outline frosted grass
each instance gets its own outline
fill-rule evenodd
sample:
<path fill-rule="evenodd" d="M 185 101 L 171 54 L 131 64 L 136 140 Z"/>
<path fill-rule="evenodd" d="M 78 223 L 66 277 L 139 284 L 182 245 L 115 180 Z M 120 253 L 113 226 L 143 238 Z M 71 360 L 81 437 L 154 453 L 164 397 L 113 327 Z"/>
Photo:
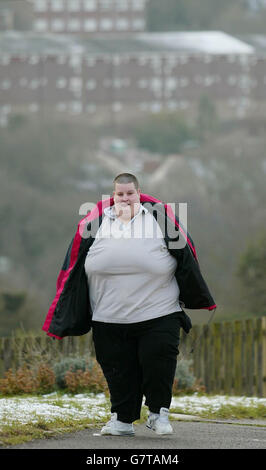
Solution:
<path fill-rule="evenodd" d="M 110 401 L 103 393 L 97 394 L 83 394 L 69 395 L 71 394 L 60 395 L 55 392 L 47 395 L 27 397 L 14 397 L 0 398 L 0 426 L 6 424 L 22 424 L 35 423 L 41 420 L 45 422 L 51 422 L 59 419 L 68 421 L 71 420 L 77 421 L 86 419 L 99 421 L 110 416 Z M 227 405 L 247 407 L 256 407 L 260 404 L 266 405 L 266 398 L 248 397 L 236 397 L 219 395 L 213 396 L 201 396 L 196 393 L 194 395 L 175 397 L 172 398 L 171 409 L 179 408 L 184 413 L 192 415 L 196 415 L 206 411 L 218 411 L 221 406 Z"/>

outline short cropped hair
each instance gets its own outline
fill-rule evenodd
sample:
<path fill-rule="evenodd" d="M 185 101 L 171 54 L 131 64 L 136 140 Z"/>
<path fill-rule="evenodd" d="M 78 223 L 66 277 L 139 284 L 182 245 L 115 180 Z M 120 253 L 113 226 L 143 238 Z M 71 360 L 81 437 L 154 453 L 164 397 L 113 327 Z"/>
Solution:
<path fill-rule="evenodd" d="M 137 191 L 139 188 L 139 184 L 138 180 L 135 175 L 128 173 L 121 173 L 115 177 L 113 181 L 114 185 L 114 188 L 116 183 L 125 184 L 133 182 L 136 189 Z"/>

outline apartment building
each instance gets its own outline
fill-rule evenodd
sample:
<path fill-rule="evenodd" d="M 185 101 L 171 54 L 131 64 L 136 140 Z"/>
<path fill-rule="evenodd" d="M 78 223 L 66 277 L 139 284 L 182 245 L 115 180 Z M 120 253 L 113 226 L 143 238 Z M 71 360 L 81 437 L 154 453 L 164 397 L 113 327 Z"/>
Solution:
<path fill-rule="evenodd" d="M 97 34 L 124 33 L 140 32 L 146 29 L 146 19 L 145 11 L 147 0 L 29 0 L 32 4 L 33 8 L 34 20 L 33 29 L 37 32 L 47 32 L 69 34 L 89 34 L 93 35 Z"/>
<path fill-rule="evenodd" d="M 240 117 L 253 110 L 259 114 L 259 107 L 266 106 L 266 55 L 257 54 L 256 50 L 243 42 L 222 33 L 195 33 L 194 42 L 190 34 L 180 33 L 142 34 L 122 40 L 117 38 L 91 40 L 71 37 L 68 41 L 62 41 L 60 36 L 34 34 L 4 33 L 0 34 L 0 111 L 4 121 L 10 113 L 18 111 L 36 113 L 44 109 L 64 115 L 92 115 L 107 110 L 121 115 L 129 110 L 140 111 L 157 112 L 163 109 L 172 110 L 188 110 L 196 106 L 202 96 L 206 95 L 214 102 L 226 109 L 229 114 Z"/>

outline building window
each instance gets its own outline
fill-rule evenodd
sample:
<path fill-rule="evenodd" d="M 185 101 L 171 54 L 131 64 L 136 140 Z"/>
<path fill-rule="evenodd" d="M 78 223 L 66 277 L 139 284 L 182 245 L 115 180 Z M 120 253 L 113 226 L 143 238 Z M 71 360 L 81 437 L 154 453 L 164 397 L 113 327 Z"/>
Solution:
<path fill-rule="evenodd" d="M 112 8 L 112 4 L 111 0 L 100 0 L 100 8 L 103 10 L 110 10 Z"/>
<path fill-rule="evenodd" d="M 172 101 L 172 100 L 168 102 L 167 103 L 167 108 L 172 111 L 175 111 L 178 107 L 178 105 L 176 101 Z"/>
<path fill-rule="evenodd" d="M 10 56 L 6 55 L 2 55 L 1 57 L 0 55 L 0 65 L 8 65 L 10 62 Z"/>
<path fill-rule="evenodd" d="M 37 103 L 31 103 L 29 106 L 29 111 L 33 113 L 38 112 L 39 108 L 39 104 Z"/>
<path fill-rule="evenodd" d="M 31 80 L 29 84 L 29 88 L 34 90 L 37 89 L 40 85 L 40 83 L 38 79 L 34 79 L 32 80 Z"/>
<path fill-rule="evenodd" d="M 230 86 L 234 86 L 237 85 L 238 78 L 236 77 L 238 76 L 232 76 L 234 75 L 230 76 L 229 76 L 227 81 Z"/>
<path fill-rule="evenodd" d="M 179 101 L 179 104 L 178 105 L 180 109 L 187 109 L 189 107 L 189 103 L 186 101 Z"/>
<path fill-rule="evenodd" d="M 51 21 L 51 30 L 54 31 L 63 31 L 65 27 L 65 24 L 63 20 L 59 19 L 55 19 Z"/>
<path fill-rule="evenodd" d="M 161 58 L 158 56 L 153 56 L 151 59 L 151 66 L 155 68 L 155 69 L 157 68 L 159 70 L 161 66 Z"/>
<path fill-rule="evenodd" d="M 135 30 L 144 30 L 145 28 L 145 21 L 143 19 L 139 18 L 140 19 L 134 19 L 132 22 L 132 29 Z"/>
<path fill-rule="evenodd" d="M 97 7 L 96 0 L 84 0 L 83 4 L 84 6 L 84 10 L 87 11 L 93 11 L 97 10 Z"/>
<path fill-rule="evenodd" d="M 56 106 L 56 110 L 60 112 L 65 112 L 67 110 L 67 106 L 66 103 L 62 102 L 58 103 Z"/>
<path fill-rule="evenodd" d="M 47 11 L 48 8 L 47 7 L 48 5 L 47 0 L 35 0 L 34 5 L 34 11 L 38 12 L 42 12 Z"/>
<path fill-rule="evenodd" d="M 91 67 L 95 65 L 96 61 L 97 60 L 93 57 L 87 57 L 86 60 L 86 65 L 89 67 Z"/>
<path fill-rule="evenodd" d="M 79 54 L 75 55 L 71 55 L 69 58 L 69 67 L 72 67 L 75 71 L 75 73 L 81 73 L 82 69 L 82 56 Z"/>
<path fill-rule="evenodd" d="M 67 79 L 63 77 L 59 78 L 58 78 L 56 82 L 56 88 L 61 89 L 65 88 L 67 84 Z"/>
<path fill-rule="evenodd" d="M 128 1 L 126 0 L 117 0 L 116 3 L 116 7 L 117 11 L 127 11 L 129 8 Z"/>
<path fill-rule="evenodd" d="M 135 11 L 143 11 L 145 7 L 145 1 L 143 0 L 133 0 L 132 6 L 132 10 Z"/>
<path fill-rule="evenodd" d="M 81 67 L 82 61 L 82 56 L 79 54 L 75 55 L 71 55 L 69 59 L 69 66 L 73 67 L 73 68 L 77 67 Z"/>
<path fill-rule="evenodd" d="M 68 31 L 70 31 L 75 32 L 80 31 L 81 27 L 81 24 L 79 20 L 74 18 L 68 21 Z"/>
<path fill-rule="evenodd" d="M 120 102 L 116 102 L 112 104 L 112 110 L 115 112 L 120 112 L 122 109 L 122 104 Z"/>
<path fill-rule="evenodd" d="M 78 101 L 74 101 L 70 103 L 69 104 L 69 109 L 72 114 L 77 115 L 82 113 L 82 103 Z"/>
<path fill-rule="evenodd" d="M 240 75 L 238 83 L 240 88 L 247 90 L 251 87 L 251 78 L 247 75 Z"/>
<path fill-rule="evenodd" d="M 82 79 L 78 77 L 74 77 L 69 80 L 69 87 L 70 91 L 75 92 L 80 92 L 82 89 Z"/>
<path fill-rule="evenodd" d="M 86 84 L 86 89 L 89 90 L 94 90 L 96 87 L 96 81 L 94 80 L 88 80 Z"/>
<path fill-rule="evenodd" d="M 63 11 L 64 9 L 64 4 L 63 0 L 52 0 L 51 5 L 51 10 L 54 11 Z"/>
<path fill-rule="evenodd" d="M 173 78 L 174 77 L 170 77 L 165 80 L 165 89 L 169 91 L 172 91 L 176 89 L 177 87 L 177 79 Z"/>
<path fill-rule="evenodd" d="M 148 88 L 148 80 L 146 79 L 140 79 L 138 82 L 138 87 L 143 89 Z"/>
<path fill-rule="evenodd" d="M 88 104 L 86 107 L 86 111 L 89 113 L 94 113 L 96 110 L 96 105 L 91 103 L 92 104 Z"/>
<path fill-rule="evenodd" d="M 162 86 L 162 80 L 158 78 L 153 78 L 150 83 L 151 89 L 156 92 L 161 90 Z"/>
<path fill-rule="evenodd" d="M 4 90 L 10 89 L 11 85 L 11 81 L 7 79 L 6 80 L 2 80 L 0 83 L 0 87 L 3 91 Z"/>
<path fill-rule="evenodd" d="M 100 30 L 107 31 L 109 31 L 113 29 L 113 22 L 112 20 L 108 18 L 105 18 L 100 20 Z"/>
<path fill-rule="evenodd" d="M 157 113 L 161 111 L 162 105 L 161 103 L 157 102 L 153 102 L 152 104 L 151 102 L 150 109 L 152 113 Z"/>
<path fill-rule="evenodd" d="M 62 65 L 66 64 L 67 58 L 67 56 L 63 55 L 58 55 L 56 60 L 58 65 Z"/>
<path fill-rule="evenodd" d="M 43 32 L 48 31 L 48 22 L 44 19 L 40 19 L 35 21 L 34 26 L 35 31 L 39 32 Z"/>
<path fill-rule="evenodd" d="M 38 56 L 30 56 L 28 62 L 31 65 L 35 65 L 39 63 L 40 59 L 40 57 Z"/>
<path fill-rule="evenodd" d="M 88 32 L 95 31 L 97 30 L 97 24 L 96 20 L 92 19 L 86 19 L 84 22 L 84 30 Z"/>
<path fill-rule="evenodd" d="M 140 56 L 137 58 L 138 64 L 138 65 L 143 66 L 147 65 L 148 61 L 148 58 L 145 56 Z"/>
<path fill-rule="evenodd" d="M 113 81 L 113 87 L 117 89 L 121 88 L 123 83 L 122 84 L 122 79 L 118 78 L 114 78 Z"/>
<path fill-rule="evenodd" d="M 116 21 L 116 29 L 120 31 L 125 31 L 129 29 L 129 21 L 125 18 L 121 18 Z"/>
<path fill-rule="evenodd" d="M 68 11 L 75 12 L 81 11 L 80 10 L 80 1 L 78 0 L 68 0 Z"/>
<path fill-rule="evenodd" d="M 179 83 L 181 87 L 187 87 L 189 84 L 189 79 L 185 77 L 181 77 Z M 211 84 L 212 84 L 212 77 L 206 77 L 205 81 L 206 80 L 208 79 L 208 85 Z"/>
<path fill-rule="evenodd" d="M 149 109 L 149 105 L 147 103 L 143 102 L 139 104 L 139 109 L 142 111 L 147 111 Z"/>

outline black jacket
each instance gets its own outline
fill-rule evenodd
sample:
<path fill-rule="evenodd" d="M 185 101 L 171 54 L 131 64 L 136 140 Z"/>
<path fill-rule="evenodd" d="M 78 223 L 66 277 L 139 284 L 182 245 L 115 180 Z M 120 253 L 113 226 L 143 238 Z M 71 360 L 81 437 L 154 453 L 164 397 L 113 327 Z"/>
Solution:
<path fill-rule="evenodd" d="M 42 329 L 50 336 L 60 339 L 66 336 L 74 336 L 86 334 L 90 331 L 92 323 L 92 314 L 89 295 L 89 288 L 84 266 L 86 256 L 89 249 L 94 242 L 96 233 L 102 222 L 103 208 L 113 204 L 113 197 L 108 200 L 100 201 L 89 215 L 80 221 L 76 234 L 70 244 L 61 270 L 57 280 L 57 292 L 48 312 Z M 181 307 L 192 309 L 206 309 L 210 310 L 217 308 L 201 273 L 194 244 L 189 234 L 184 234 L 177 217 L 175 217 L 167 205 L 163 205 L 159 200 L 147 195 L 141 194 L 140 202 L 149 210 L 156 219 L 161 228 L 169 251 L 177 260 L 177 267 L 175 275 L 180 291 L 179 300 Z M 188 332 L 191 326 L 189 318 L 184 312 L 183 323 L 184 330 Z M 180 236 L 185 240 L 183 248 L 172 248 L 173 241 L 180 240 Z"/>

